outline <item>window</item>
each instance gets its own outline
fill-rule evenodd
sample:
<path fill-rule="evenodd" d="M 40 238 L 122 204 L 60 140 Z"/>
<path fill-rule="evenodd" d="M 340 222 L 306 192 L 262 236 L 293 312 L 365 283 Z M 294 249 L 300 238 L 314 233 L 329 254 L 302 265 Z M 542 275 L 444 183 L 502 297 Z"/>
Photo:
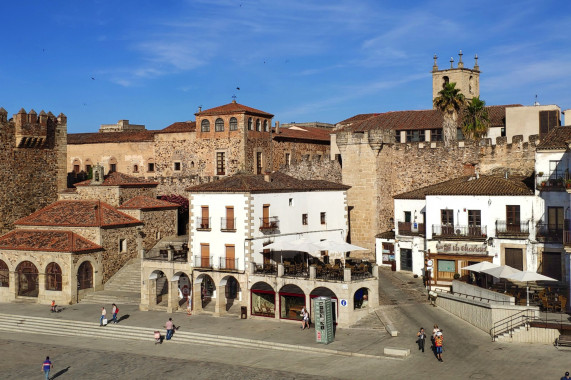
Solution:
<path fill-rule="evenodd" d="M 446 209 L 442 209 L 441 212 L 441 231 L 442 235 L 453 235 L 454 233 L 454 225 L 453 210 Z"/>
<path fill-rule="evenodd" d="M 462 141 L 466 138 L 464 136 L 461 128 L 457 128 L 457 136 L 456 136 L 458 141 Z"/>
<path fill-rule="evenodd" d="M 207 206 L 201 206 L 201 212 L 200 225 L 200 229 L 208 229 L 210 228 L 209 223 L 210 220 L 209 215 L 209 207 Z"/>
<path fill-rule="evenodd" d="M 442 130 L 443 129 L 433 129 L 429 132 L 431 133 L 430 138 L 431 141 L 443 141 Z"/>
<path fill-rule="evenodd" d="M 294 203 L 293 198 L 289 198 L 289 206 L 292 207 L 293 207 Z"/>
<path fill-rule="evenodd" d="M 235 245 L 225 245 L 225 257 L 225 269 L 236 269 L 235 260 Z"/>
<path fill-rule="evenodd" d="M 232 206 L 227 206 L 226 209 L 226 219 L 224 224 L 223 222 L 224 229 L 227 230 L 235 230 L 235 228 L 234 207 Z"/>
<path fill-rule="evenodd" d="M 57 291 L 62 291 L 62 272 L 60 267 L 57 263 L 53 262 L 46 267 L 46 283 L 45 281 L 46 290 Z"/>
<path fill-rule="evenodd" d="M 110 170 L 108 171 L 112 172 L 116 172 L 117 170 L 117 164 L 110 164 Z"/>
<path fill-rule="evenodd" d="M 249 131 L 253 130 L 253 120 L 250 116 L 250 118 L 248 118 L 248 130 L 251 130 Z"/>
<path fill-rule="evenodd" d="M 405 211 L 404 214 L 404 220 L 405 218 L 404 222 L 407 223 L 411 223 L 411 212 L 409 211 Z"/>
<path fill-rule="evenodd" d="M 302 214 L 302 225 L 308 225 L 308 214 Z"/>
<path fill-rule="evenodd" d="M 0 287 L 9 287 L 9 269 L 7 265 L 4 261 L 0 260 Z"/>
<path fill-rule="evenodd" d="M 326 223 L 326 212 L 321 212 L 320 215 L 320 221 L 322 225 L 325 225 Z"/>
<path fill-rule="evenodd" d="M 520 206 L 518 205 L 506 205 L 506 217 L 507 225 L 520 225 Z"/>
<path fill-rule="evenodd" d="M 563 168 L 562 167 L 562 162 L 558 160 L 550 160 L 549 163 L 549 177 L 552 179 L 556 179 L 563 176 L 564 172 Z"/>
<path fill-rule="evenodd" d="M 133 171 L 134 173 L 138 173 L 139 169 L 138 165 L 134 165 L 133 167 Z"/>
<path fill-rule="evenodd" d="M 401 132 L 400 130 L 396 130 L 395 133 L 395 141 L 396 143 L 400 143 L 401 141 Z"/>
<path fill-rule="evenodd" d="M 539 125 L 540 123 L 539 129 L 540 139 L 546 135 L 555 127 L 560 125 L 560 118 L 558 110 L 553 110 L 549 111 L 539 111 Z"/>
<path fill-rule="evenodd" d="M 268 125 L 269 125 L 267 120 L 265 120 L 264 123 L 264 131 L 267 132 L 269 131 Z"/>
<path fill-rule="evenodd" d="M 259 174 L 257 175 L 262 174 L 262 152 L 256 152 L 256 173 Z"/>
<path fill-rule="evenodd" d="M 425 131 L 423 130 L 407 130 L 406 133 L 406 141 L 409 142 L 416 142 L 425 141 Z"/>
<path fill-rule="evenodd" d="M 181 162 L 174 162 L 174 171 L 180 171 L 181 169 Z"/>
<path fill-rule="evenodd" d="M 80 169 L 80 165 L 74 165 L 73 168 L 73 172 L 77 174 L 78 172 L 79 174 Z"/>
<path fill-rule="evenodd" d="M 210 130 L 210 122 L 208 120 L 204 119 L 203 119 L 201 123 L 201 132 L 209 132 Z"/>
<path fill-rule="evenodd" d="M 481 226 L 481 210 L 468 210 L 468 222 L 469 226 Z"/>
<path fill-rule="evenodd" d="M 216 174 L 219 175 L 225 175 L 225 152 L 217 152 L 216 155 Z"/>
<path fill-rule="evenodd" d="M 89 173 L 92 169 L 92 165 L 86 165 L 85 168 L 86 173 Z"/>
<path fill-rule="evenodd" d="M 261 122 L 258 118 L 256 121 L 256 131 L 261 131 Z"/>
<path fill-rule="evenodd" d="M 215 122 L 215 130 L 216 132 L 220 132 L 224 131 L 224 122 L 222 118 L 217 118 Z"/>
<path fill-rule="evenodd" d="M 548 228 L 550 232 L 562 231 L 564 226 L 564 211 L 563 207 L 548 207 Z"/>
<path fill-rule="evenodd" d="M 126 252 L 127 252 L 127 240 L 125 239 L 119 239 L 119 252 L 123 253 Z"/>
<path fill-rule="evenodd" d="M 155 164 L 153 163 L 148 163 L 148 172 L 154 172 L 155 170 Z"/>
<path fill-rule="evenodd" d="M 285 153 L 285 166 L 288 167 L 289 167 L 290 163 L 291 154 L 289 153 Z"/>
<path fill-rule="evenodd" d="M 236 118 L 234 117 L 232 117 L 229 122 L 229 129 L 230 131 L 234 131 L 238 129 L 238 123 Z"/>

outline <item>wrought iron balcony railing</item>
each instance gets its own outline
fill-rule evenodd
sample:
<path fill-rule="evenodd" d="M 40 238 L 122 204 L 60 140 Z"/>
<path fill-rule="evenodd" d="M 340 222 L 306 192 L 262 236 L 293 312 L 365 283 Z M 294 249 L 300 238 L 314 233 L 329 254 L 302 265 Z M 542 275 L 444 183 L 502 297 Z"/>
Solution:
<path fill-rule="evenodd" d="M 450 225 L 432 225 L 432 232 L 433 238 L 465 239 L 479 239 L 484 240 L 487 236 L 487 230 L 486 226 L 472 226 Z"/>
<path fill-rule="evenodd" d="M 424 235 L 425 233 L 425 223 L 421 223 L 401 222 L 399 220 L 398 225 L 398 234 L 400 235 L 413 236 L 420 235 Z"/>
<path fill-rule="evenodd" d="M 503 220 L 496 220 L 496 237 L 525 237 L 529 235 L 529 221 L 521 221 L 516 223 L 510 222 Z"/>
<path fill-rule="evenodd" d="M 197 217 L 196 222 L 197 230 L 210 230 L 211 228 L 210 217 Z"/>
<path fill-rule="evenodd" d="M 279 228 L 279 220 L 277 216 L 272 216 L 274 217 L 265 217 L 260 218 L 260 229 L 261 231 L 268 230 L 274 230 Z"/>

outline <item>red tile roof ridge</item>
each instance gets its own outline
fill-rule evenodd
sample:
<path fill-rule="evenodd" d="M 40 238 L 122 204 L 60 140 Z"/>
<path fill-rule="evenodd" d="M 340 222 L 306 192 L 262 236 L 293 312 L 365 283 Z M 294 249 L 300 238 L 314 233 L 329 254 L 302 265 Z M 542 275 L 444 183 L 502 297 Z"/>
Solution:
<path fill-rule="evenodd" d="M 178 208 L 179 206 L 178 204 L 159 199 L 157 199 L 142 195 L 139 195 L 123 203 L 118 209 L 142 209 L 140 210 L 149 209 L 153 209 Z"/>
<path fill-rule="evenodd" d="M 249 113 L 272 118 L 274 115 L 251 107 L 243 105 L 233 101 L 233 102 L 223 105 L 204 110 L 194 114 L 198 116 L 219 115 L 235 113 Z"/>
<path fill-rule="evenodd" d="M 127 186 L 131 187 L 136 186 L 146 186 L 144 187 L 158 186 L 158 182 L 151 181 L 143 177 L 139 177 L 131 176 L 127 174 L 119 172 L 111 172 L 104 176 L 104 181 L 99 185 L 92 185 L 91 183 L 92 179 L 90 179 L 74 184 L 74 186 Z"/>
<path fill-rule="evenodd" d="M 86 253 L 87 252 L 102 250 L 101 246 L 78 234 L 72 231 L 66 230 L 37 230 L 17 229 L 11 231 L 4 235 L 0 236 L 0 249 L 9 250 L 43 251 L 52 252 Z"/>

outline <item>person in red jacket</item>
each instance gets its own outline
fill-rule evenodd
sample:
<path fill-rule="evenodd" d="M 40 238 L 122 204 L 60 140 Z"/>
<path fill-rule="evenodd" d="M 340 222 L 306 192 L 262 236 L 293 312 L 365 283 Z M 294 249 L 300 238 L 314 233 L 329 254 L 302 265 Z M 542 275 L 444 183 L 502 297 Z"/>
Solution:
<path fill-rule="evenodd" d="M 436 354 L 437 358 L 440 362 L 444 361 L 442 359 L 443 337 L 442 332 L 440 331 L 438 331 L 435 336 L 434 343 L 435 341 Z"/>

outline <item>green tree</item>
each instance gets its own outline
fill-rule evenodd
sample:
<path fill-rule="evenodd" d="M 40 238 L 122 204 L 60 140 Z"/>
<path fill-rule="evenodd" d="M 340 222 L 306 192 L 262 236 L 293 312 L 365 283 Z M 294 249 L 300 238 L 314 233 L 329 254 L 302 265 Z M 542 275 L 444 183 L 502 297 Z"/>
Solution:
<path fill-rule="evenodd" d="M 474 97 L 468 104 L 463 113 L 463 123 L 462 130 L 465 137 L 469 139 L 478 139 L 486 136 L 490 125 L 490 121 L 488 112 L 485 106 L 485 101 L 479 99 L 479 97 Z"/>
<path fill-rule="evenodd" d="M 440 110 L 443 115 L 443 138 L 446 146 L 447 145 L 456 138 L 457 121 L 460 110 L 466 105 L 466 99 L 459 89 L 456 88 L 456 83 L 446 83 L 443 88 L 438 94 L 438 96 L 433 101 L 434 108 Z"/>

